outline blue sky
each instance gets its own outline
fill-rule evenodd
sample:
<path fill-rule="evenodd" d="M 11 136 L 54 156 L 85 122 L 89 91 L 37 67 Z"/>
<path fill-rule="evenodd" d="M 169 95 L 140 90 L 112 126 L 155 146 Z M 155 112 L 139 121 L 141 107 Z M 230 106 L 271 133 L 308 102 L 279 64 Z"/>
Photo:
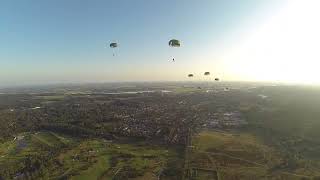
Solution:
<path fill-rule="evenodd" d="M 226 75 L 225 79 L 236 79 L 223 67 L 223 63 L 217 54 L 229 47 L 235 39 L 241 39 L 242 35 L 251 31 L 284 6 L 287 1 L 275 0 L 164 0 L 158 1 L 150 0 L 10 0 L 0 2 L 0 85 L 15 84 L 69 82 L 94 82 L 117 81 L 185 80 L 188 73 L 200 74 L 205 71 L 217 72 L 220 77 Z M 168 47 L 168 41 L 172 38 L 181 39 L 182 47 L 175 49 Z M 117 41 L 119 45 L 114 58 L 110 48 L 105 48 L 110 41 Z M 175 63 L 169 62 L 172 57 L 177 58 Z"/>

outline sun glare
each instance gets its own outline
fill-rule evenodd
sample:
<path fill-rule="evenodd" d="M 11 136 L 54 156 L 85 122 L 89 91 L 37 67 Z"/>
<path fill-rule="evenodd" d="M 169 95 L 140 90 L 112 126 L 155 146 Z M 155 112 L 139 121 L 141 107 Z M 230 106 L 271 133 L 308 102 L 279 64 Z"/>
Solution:
<path fill-rule="evenodd" d="M 246 39 L 237 45 L 230 53 L 225 56 L 226 64 L 236 79 L 258 80 L 297 83 L 305 83 L 309 84 L 314 83 L 320 84 L 320 34 L 320 1 L 315 0 L 297 1 L 288 1 L 288 5 L 277 14 L 271 17 L 268 21 L 248 35 Z"/>

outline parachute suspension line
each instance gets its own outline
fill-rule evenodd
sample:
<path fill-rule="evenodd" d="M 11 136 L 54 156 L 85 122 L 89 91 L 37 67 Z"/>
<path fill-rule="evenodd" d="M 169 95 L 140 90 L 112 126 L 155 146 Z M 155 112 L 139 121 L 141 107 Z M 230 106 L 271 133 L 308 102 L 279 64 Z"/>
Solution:
<path fill-rule="evenodd" d="M 190 77 L 190 82 L 192 88 L 194 86 L 193 79 L 194 75 L 192 74 L 188 74 L 189 79 Z"/>
<path fill-rule="evenodd" d="M 209 88 L 210 74 L 210 72 L 205 72 L 204 75 L 206 77 L 208 77 L 208 79 L 205 78 L 205 81 L 207 81 L 207 88 Z"/>
<path fill-rule="evenodd" d="M 118 48 L 118 43 L 116 42 L 111 42 L 109 45 L 109 46 L 112 50 L 113 54 L 114 57 L 115 55 L 115 49 Z"/>
<path fill-rule="evenodd" d="M 181 45 L 180 41 L 176 39 L 171 39 L 168 43 L 169 47 L 176 48 L 180 47 Z M 175 62 L 175 58 L 173 56 L 172 61 L 173 62 Z"/>

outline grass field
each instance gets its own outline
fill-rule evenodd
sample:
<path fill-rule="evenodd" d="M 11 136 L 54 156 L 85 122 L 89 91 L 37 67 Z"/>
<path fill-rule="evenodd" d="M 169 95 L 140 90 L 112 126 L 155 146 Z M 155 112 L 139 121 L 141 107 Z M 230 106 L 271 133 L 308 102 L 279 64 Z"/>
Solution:
<path fill-rule="evenodd" d="M 127 144 L 107 143 L 100 140 L 88 140 L 80 143 L 78 146 L 73 148 L 66 152 L 60 154 L 59 159 L 63 165 L 63 169 L 70 174 L 63 174 L 63 176 L 67 176 L 74 180 L 95 179 L 100 179 L 125 178 L 129 177 L 133 178 L 154 177 L 166 165 L 168 158 L 177 156 L 173 150 L 168 150 L 161 147 L 152 147 L 141 144 Z"/>
<path fill-rule="evenodd" d="M 169 161 L 183 161 L 174 148 L 168 148 L 160 146 L 147 144 L 144 142 L 123 143 L 109 142 L 102 139 L 76 139 L 50 132 L 38 132 L 34 133 L 28 133 L 20 134 L 19 138 L 0 144 L 0 165 L 9 165 L 13 167 L 20 162 L 24 162 L 29 157 L 41 157 L 42 154 L 53 158 L 44 166 L 42 166 L 42 177 L 48 179 L 64 179 L 64 178 L 76 180 L 97 179 L 124 179 L 128 178 L 137 179 L 157 179 L 158 176 L 165 176 L 162 172 L 168 167 Z M 16 166 L 17 170 L 20 168 Z"/>
<path fill-rule="evenodd" d="M 219 179 L 275 179 L 279 178 L 292 179 L 311 178 L 318 175 L 317 171 L 311 171 L 303 167 L 297 168 L 293 171 L 281 167 L 286 158 L 280 155 L 275 149 L 266 145 L 251 134 L 245 133 L 218 132 L 214 131 L 204 131 L 192 138 L 192 145 L 193 147 L 190 159 L 190 167 L 197 171 L 197 177 L 205 176 L 208 172 L 201 171 L 204 169 L 211 170 L 212 172 L 217 171 Z"/>
<path fill-rule="evenodd" d="M 0 144 L 0 162 L 6 158 L 10 153 L 11 152 L 13 151 L 16 146 L 16 143 L 13 141 L 7 141 L 7 142 Z"/>
<path fill-rule="evenodd" d="M 40 154 L 47 154 L 56 150 L 57 153 L 46 167 L 42 177 L 49 179 L 61 179 L 65 178 L 74 180 L 97 179 L 101 180 L 118 179 L 126 179 L 147 180 L 158 179 L 159 175 L 163 179 L 175 179 L 176 172 L 171 170 L 180 167 L 183 160 L 176 149 L 161 146 L 146 144 L 140 141 L 129 143 L 110 142 L 100 139 L 76 139 L 50 132 L 20 133 L 19 138 L 0 144 L 0 165 L 5 164 L 14 166 L 21 161 L 30 156 L 36 156 Z M 215 179 L 217 176 L 220 179 L 273 179 L 269 177 L 292 179 L 308 178 L 317 175 L 313 170 L 308 171 L 304 168 L 298 168 L 294 171 L 290 171 L 282 169 L 278 171 L 272 168 L 282 163 L 283 157 L 278 154 L 272 147 L 268 147 L 252 135 L 245 133 L 239 133 L 208 131 L 203 131 L 192 138 L 192 147 L 191 155 L 189 159 L 190 165 L 189 166 L 195 179 Z"/>

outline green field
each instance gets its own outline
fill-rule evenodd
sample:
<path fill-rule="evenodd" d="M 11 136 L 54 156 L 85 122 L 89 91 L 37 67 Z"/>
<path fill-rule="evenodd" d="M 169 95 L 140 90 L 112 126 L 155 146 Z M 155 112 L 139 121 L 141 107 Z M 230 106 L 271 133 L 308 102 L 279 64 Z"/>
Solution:
<path fill-rule="evenodd" d="M 283 177 L 287 179 L 299 179 L 304 178 L 311 179 L 312 177 L 320 175 L 318 170 L 311 170 L 304 167 L 300 166 L 293 170 L 281 166 L 287 160 L 272 147 L 266 145 L 260 140 L 253 135 L 239 132 L 235 133 L 229 132 L 203 131 L 193 138 L 192 143 L 193 148 L 189 162 L 191 169 L 196 172 L 197 177 L 205 176 L 209 172 L 203 170 L 210 170 L 211 173 L 217 172 L 219 179 L 268 179 L 272 177 L 275 179 Z"/>
<path fill-rule="evenodd" d="M 40 161 L 46 161 L 46 166 L 41 165 L 41 169 L 37 169 L 33 176 L 41 175 L 41 177 L 49 179 L 58 179 L 65 178 L 77 180 L 96 179 L 121 179 L 125 178 L 142 179 L 155 179 L 159 176 L 170 178 L 170 173 L 166 175 L 165 170 L 171 165 L 177 161 L 182 166 L 182 161 L 175 148 L 166 148 L 161 146 L 146 144 L 143 142 L 138 142 L 127 144 L 106 141 L 101 139 L 76 139 L 50 132 L 38 132 L 34 133 L 24 133 L 19 135 L 19 140 L 10 141 L 0 144 L 0 167 L 5 166 L 12 166 L 12 169 L 18 170 L 24 167 L 13 166 L 20 162 L 24 162 L 31 157 Z M 52 158 L 46 160 L 41 158 L 50 156 Z"/>

